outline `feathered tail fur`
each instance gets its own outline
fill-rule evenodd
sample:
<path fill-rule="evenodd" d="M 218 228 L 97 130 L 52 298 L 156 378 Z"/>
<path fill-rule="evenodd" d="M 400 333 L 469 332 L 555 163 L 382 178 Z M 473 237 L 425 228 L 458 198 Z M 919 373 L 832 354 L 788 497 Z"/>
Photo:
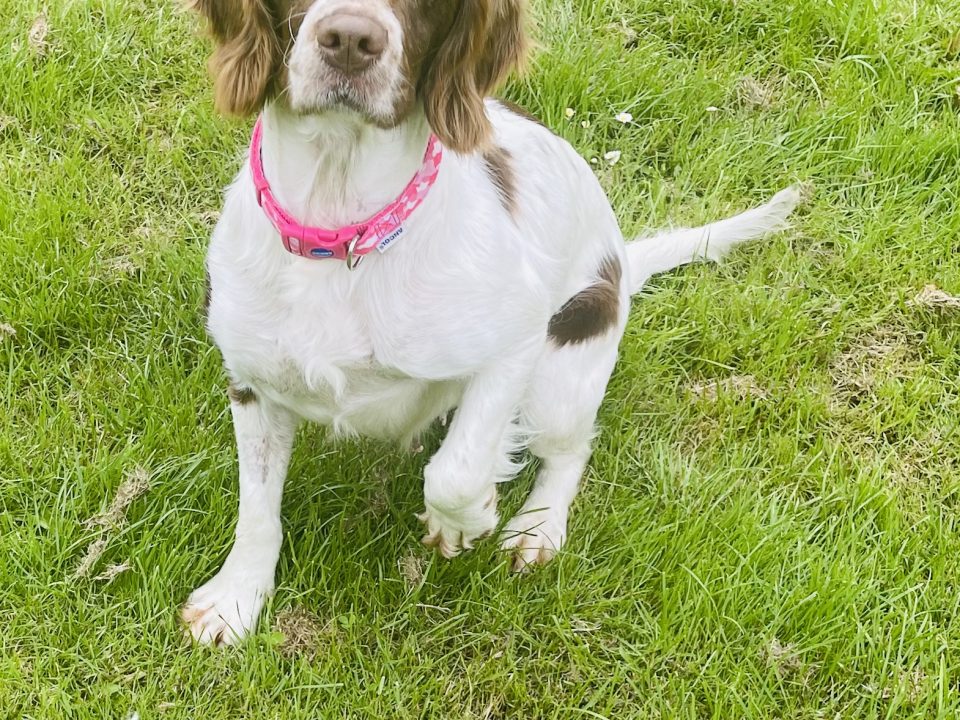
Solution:
<path fill-rule="evenodd" d="M 691 262 L 704 261 L 718 261 L 735 245 L 782 229 L 787 225 L 786 220 L 800 200 L 800 189 L 795 185 L 779 192 L 768 203 L 727 219 L 694 228 L 686 228 L 667 231 L 628 243 L 627 254 L 631 294 L 639 292 L 651 276 Z"/>

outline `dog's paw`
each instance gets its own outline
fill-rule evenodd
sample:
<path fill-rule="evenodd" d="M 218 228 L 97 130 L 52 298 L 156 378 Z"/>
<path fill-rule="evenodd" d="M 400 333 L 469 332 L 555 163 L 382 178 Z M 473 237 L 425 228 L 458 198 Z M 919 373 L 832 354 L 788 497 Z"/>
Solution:
<path fill-rule="evenodd" d="M 502 549 L 512 554 L 512 568 L 516 573 L 528 570 L 534 565 L 547 563 L 556 555 L 566 539 L 566 517 L 548 508 L 541 508 L 527 511 L 522 510 L 508 522 L 500 535 Z"/>
<path fill-rule="evenodd" d="M 252 582 L 250 577 L 237 577 L 223 570 L 208 582 L 194 591 L 179 612 L 187 633 L 198 643 L 218 647 L 224 645 L 236 644 L 254 630 L 262 607 L 273 590 L 272 583 L 268 584 Z"/>
<path fill-rule="evenodd" d="M 437 548 L 445 558 L 454 558 L 463 550 L 471 550 L 475 542 L 488 536 L 495 530 L 499 519 L 496 507 L 496 489 L 493 488 L 489 497 L 477 505 L 454 511 L 442 510 L 427 502 L 425 511 L 417 517 L 426 527 L 426 532 L 421 541 L 425 546 Z"/>

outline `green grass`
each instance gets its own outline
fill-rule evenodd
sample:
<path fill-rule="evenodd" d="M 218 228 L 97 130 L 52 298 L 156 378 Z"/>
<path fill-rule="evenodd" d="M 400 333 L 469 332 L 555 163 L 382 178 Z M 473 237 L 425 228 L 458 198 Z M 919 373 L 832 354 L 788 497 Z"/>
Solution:
<path fill-rule="evenodd" d="M 738 252 L 722 267 L 694 266 L 659 278 L 635 307 L 601 420 L 602 436 L 572 519 L 569 549 L 551 566 L 528 577 L 512 577 L 491 542 L 453 563 L 437 559 L 418 545 L 423 455 L 407 456 L 368 441 L 328 447 L 317 429 L 305 429 L 295 451 L 284 509 L 286 533 L 275 598 L 256 636 L 240 649 L 213 652 L 184 645 L 174 616 L 177 605 L 218 567 L 230 544 L 236 499 L 234 447 L 219 357 L 202 330 L 203 254 L 222 189 L 238 166 L 250 125 L 216 118 L 197 23 L 171 0 L 49 0 L 43 46 L 27 40 L 42 3 L 0 0 L 0 325 L 0 549 L 0 715 L 4 718 L 199 718 L 951 718 L 960 715 L 960 509 L 960 312 L 919 307 L 909 302 L 928 282 L 960 295 L 960 4 L 927 0 L 539 0 L 540 50 L 529 74 L 505 90 L 592 158 L 628 234 L 672 223 L 700 223 L 748 206 L 796 179 L 815 188 L 791 231 Z M 152 483 L 118 527 L 91 529 L 84 521 L 106 510 L 121 483 L 142 467 Z M 282 618 L 293 608 L 313 614 L 317 632 L 298 651 Z M 73 576 L 90 543 L 108 541 L 88 577 Z M 517 508 L 531 480 L 529 471 L 505 491 L 504 513 Z M 123 561 L 132 567 L 109 582 L 93 577 Z M 613 167 L 602 156 L 613 149 L 624 153 Z"/>

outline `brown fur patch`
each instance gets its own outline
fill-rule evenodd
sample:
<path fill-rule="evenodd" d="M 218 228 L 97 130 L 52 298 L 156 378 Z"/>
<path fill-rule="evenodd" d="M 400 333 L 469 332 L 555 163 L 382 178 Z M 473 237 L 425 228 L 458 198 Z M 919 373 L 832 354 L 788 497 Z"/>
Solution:
<path fill-rule="evenodd" d="M 563 306 L 550 320 L 548 327 L 548 336 L 559 346 L 581 343 L 591 338 L 602 334 L 617 323 L 619 304 L 619 287 L 622 271 L 619 260 L 615 257 L 607 257 L 598 270 L 598 280 L 592 285 L 579 292 L 567 301 Z"/>
<path fill-rule="evenodd" d="M 498 101 L 503 107 L 513 114 L 532 122 L 545 128 L 550 129 L 541 119 L 525 108 L 507 99 L 499 98 Z"/>
<path fill-rule="evenodd" d="M 500 147 L 492 147 L 484 153 L 483 158 L 487 168 L 487 173 L 497 190 L 504 208 L 512 215 L 516 213 L 517 205 L 515 179 L 512 164 L 512 157 L 508 150 Z"/>
<path fill-rule="evenodd" d="M 228 390 L 228 395 L 231 401 L 241 405 L 245 405 L 251 402 L 255 402 L 257 398 L 253 390 L 248 387 L 243 387 L 230 383 Z"/>
<path fill-rule="evenodd" d="M 491 126 L 485 110 L 484 98 L 502 82 L 510 71 L 522 64 L 528 49 L 525 22 L 525 3 L 521 0 L 471 0 L 458 3 L 459 9 L 447 36 L 436 52 L 424 75 L 420 86 L 428 121 L 444 145 L 458 152 L 467 153 L 486 147 L 491 136 Z"/>
<path fill-rule="evenodd" d="M 281 53 L 271 8 L 265 0 L 193 0 L 192 7 L 208 19 L 211 32 L 218 45 L 210 60 L 210 68 L 215 80 L 215 100 L 217 108 L 223 113 L 244 116 L 258 111 L 271 93 L 274 77 L 281 65 Z"/>

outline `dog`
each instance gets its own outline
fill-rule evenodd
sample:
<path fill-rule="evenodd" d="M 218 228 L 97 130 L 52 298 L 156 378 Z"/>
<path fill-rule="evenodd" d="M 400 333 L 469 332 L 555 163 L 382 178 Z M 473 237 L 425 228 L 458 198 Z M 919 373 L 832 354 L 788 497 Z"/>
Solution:
<path fill-rule="evenodd" d="M 324 424 L 340 435 L 362 435 L 408 443 L 435 420 L 456 410 L 443 442 L 424 468 L 424 543 L 451 558 L 498 529 L 497 485 L 517 473 L 516 452 L 524 449 L 540 461 L 534 487 L 523 506 L 498 534 L 517 571 L 549 561 L 565 543 L 570 506 L 590 455 L 596 416 L 617 357 L 632 295 L 654 274 L 697 260 L 718 260 L 735 244 L 782 228 L 799 195 L 790 187 L 762 206 L 720 222 L 625 243 L 609 202 L 589 166 L 571 146 L 521 109 L 490 94 L 526 58 L 528 44 L 524 0 L 192 0 L 209 25 L 216 46 L 211 61 L 217 108 L 226 114 L 258 116 L 249 155 L 228 191 L 209 248 L 207 330 L 223 354 L 239 457 L 239 515 L 233 547 L 218 574 L 191 594 L 180 612 L 189 634 L 203 644 L 233 644 L 251 632 L 271 591 L 281 543 L 281 496 L 295 431 L 302 420 Z"/>

